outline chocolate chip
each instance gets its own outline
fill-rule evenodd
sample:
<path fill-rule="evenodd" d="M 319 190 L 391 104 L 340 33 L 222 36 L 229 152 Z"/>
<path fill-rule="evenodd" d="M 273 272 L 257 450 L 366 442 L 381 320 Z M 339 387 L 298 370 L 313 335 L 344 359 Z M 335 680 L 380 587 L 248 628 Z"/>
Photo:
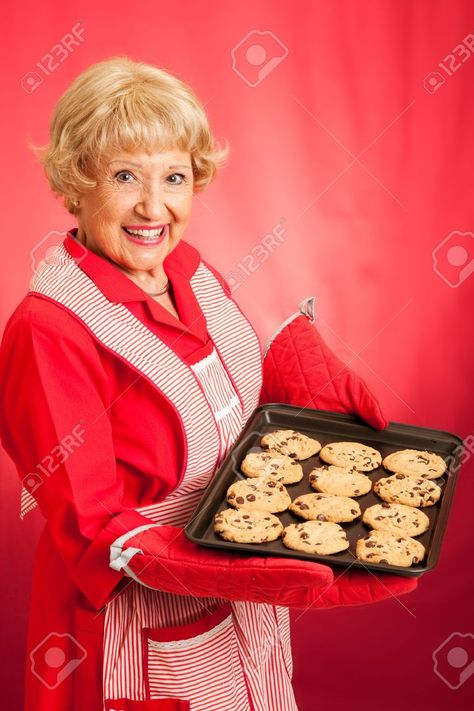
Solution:
<path fill-rule="evenodd" d="M 356 494 L 360 493 L 360 490 L 359 489 L 355 489 L 354 492 Z"/>
<path fill-rule="evenodd" d="M 245 502 L 244 498 L 240 496 L 236 498 L 236 503 L 237 503 L 241 504 Z"/>
<path fill-rule="evenodd" d="M 302 502 L 297 502 L 297 504 L 296 504 L 300 509 L 305 510 L 309 509 L 309 506 L 306 504 Z"/>
<path fill-rule="evenodd" d="M 372 541 L 368 541 L 366 544 L 366 547 L 375 547 L 376 543 Z"/>
<path fill-rule="evenodd" d="M 417 557 L 413 557 L 412 559 L 412 563 L 415 564 L 419 562 Z"/>
<path fill-rule="evenodd" d="M 395 476 L 395 478 L 399 479 L 403 479 L 406 477 L 402 474 L 397 473 Z"/>
<path fill-rule="evenodd" d="M 242 518 L 245 519 L 247 519 L 251 517 L 248 515 L 243 515 Z"/>
<path fill-rule="evenodd" d="M 327 519 L 327 518 L 324 514 L 320 514 L 315 518 L 320 521 L 326 521 Z"/>
<path fill-rule="evenodd" d="M 255 495 L 251 494 L 248 494 L 246 497 L 247 500 L 252 502 L 253 501 L 257 500 L 256 499 Z"/>
<path fill-rule="evenodd" d="M 390 504 L 389 503 L 385 503 L 385 502 L 380 505 L 384 508 L 390 508 Z"/>
<path fill-rule="evenodd" d="M 300 534 L 300 538 L 303 539 L 307 539 L 309 538 L 309 534 L 307 532 L 303 532 Z"/>
<path fill-rule="evenodd" d="M 385 559 L 380 559 L 379 562 L 380 563 L 388 564 L 388 561 Z"/>
<path fill-rule="evenodd" d="M 375 556 L 375 554 L 373 553 L 368 553 L 367 555 L 366 553 L 366 558 L 371 558 Z"/>
<path fill-rule="evenodd" d="M 383 520 L 384 517 L 382 516 L 379 516 L 375 517 L 375 520 Z"/>
<path fill-rule="evenodd" d="M 268 483 L 268 487 L 271 488 L 275 488 L 276 486 L 276 482 L 271 481 L 269 482 Z"/>
<path fill-rule="evenodd" d="M 357 510 L 353 509 L 351 509 L 351 513 L 354 515 L 356 515 L 358 513 Z"/>

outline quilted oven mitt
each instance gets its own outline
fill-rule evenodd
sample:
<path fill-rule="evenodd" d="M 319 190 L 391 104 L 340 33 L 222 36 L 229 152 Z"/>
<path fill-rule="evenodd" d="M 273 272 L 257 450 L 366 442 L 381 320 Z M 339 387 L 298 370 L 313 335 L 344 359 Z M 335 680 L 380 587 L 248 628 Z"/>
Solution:
<path fill-rule="evenodd" d="M 229 600 L 241 600 L 278 605 L 299 609 L 332 607 L 340 605 L 354 605 L 381 600 L 411 591 L 416 587 L 416 579 L 385 575 L 378 578 L 370 572 L 345 570 L 341 569 L 336 573 L 328 566 L 316 562 L 287 558 L 251 556 L 214 550 L 198 546 L 187 539 L 182 529 L 171 526 L 151 526 L 126 540 L 120 554 L 124 564 L 118 566 L 138 582 L 152 588 L 183 595 L 202 597 L 217 597 Z"/>
<path fill-rule="evenodd" d="M 377 429 L 384 429 L 388 424 L 377 401 L 361 378 L 344 364 L 327 346 L 314 326 L 314 298 L 310 297 L 300 304 L 300 311 L 288 319 L 266 349 L 263 365 L 263 385 L 260 398 L 260 404 L 275 402 L 290 404 L 295 406 L 355 414 Z"/>

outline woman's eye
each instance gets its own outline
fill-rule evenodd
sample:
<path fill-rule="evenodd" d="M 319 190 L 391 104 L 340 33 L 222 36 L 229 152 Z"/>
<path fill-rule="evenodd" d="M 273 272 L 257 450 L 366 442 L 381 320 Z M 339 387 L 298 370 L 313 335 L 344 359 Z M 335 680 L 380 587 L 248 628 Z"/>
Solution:
<path fill-rule="evenodd" d="M 121 171 L 115 175 L 115 178 L 119 180 L 119 182 L 128 183 L 132 182 L 129 180 L 122 180 L 121 181 L 120 176 L 129 176 L 133 179 L 133 175 L 128 171 Z"/>
<path fill-rule="evenodd" d="M 180 185 L 187 181 L 185 180 L 187 179 L 185 175 L 177 173 L 171 174 L 173 175 L 168 176 L 168 180 L 172 178 L 176 178 L 180 179 L 178 181 L 174 180 L 172 182 L 173 185 Z"/>

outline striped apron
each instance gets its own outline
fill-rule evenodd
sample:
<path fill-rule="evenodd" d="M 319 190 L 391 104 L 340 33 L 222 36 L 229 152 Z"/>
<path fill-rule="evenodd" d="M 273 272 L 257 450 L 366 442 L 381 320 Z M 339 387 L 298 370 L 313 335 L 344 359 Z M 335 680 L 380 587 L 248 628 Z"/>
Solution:
<path fill-rule="evenodd" d="M 288 609 L 261 603 L 227 602 L 221 599 L 174 595 L 131 582 L 123 591 L 106 606 L 104 629 L 104 657 L 103 674 L 104 710 L 128 711 L 153 708 L 152 700 L 185 699 L 192 711 L 298 711 L 291 686 L 292 665 Z M 72 312 L 102 344 L 148 379 L 175 408 L 181 419 L 185 460 L 184 474 L 178 487 L 161 502 L 136 509 L 158 525 L 185 526 L 208 483 L 258 403 L 261 381 L 261 353 L 256 334 L 233 300 L 227 296 L 215 276 L 201 263 L 191 279 L 191 285 L 204 315 L 214 348 L 210 355 L 190 366 L 184 362 L 123 305 L 108 301 L 91 279 L 80 269 L 64 247 L 60 246 L 50 254 L 32 279 L 30 290 L 53 300 Z M 21 500 L 25 511 L 34 504 L 24 493 Z"/>

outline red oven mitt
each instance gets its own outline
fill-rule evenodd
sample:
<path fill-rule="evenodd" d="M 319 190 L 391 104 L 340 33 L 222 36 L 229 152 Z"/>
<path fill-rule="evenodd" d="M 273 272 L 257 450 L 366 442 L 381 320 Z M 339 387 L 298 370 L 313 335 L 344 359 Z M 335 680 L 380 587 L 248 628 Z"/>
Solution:
<path fill-rule="evenodd" d="M 124 543 L 119 557 L 123 562 L 113 567 L 124 569 L 127 574 L 141 584 L 167 592 L 200 597 L 216 597 L 225 599 L 267 603 L 300 609 L 319 608 L 368 603 L 407 593 L 416 587 L 416 579 L 382 574 L 378 576 L 368 571 L 346 571 L 342 568 L 335 572 L 328 566 L 315 562 L 287 558 L 251 556 L 214 550 L 198 546 L 187 539 L 182 529 L 170 526 L 153 526 L 136 534 Z"/>
<path fill-rule="evenodd" d="M 263 365 L 263 384 L 259 404 L 273 402 L 358 415 L 375 429 L 384 429 L 388 424 L 377 401 L 361 378 L 346 366 L 327 346 L 314 326 L 314 298 L 310 297 L 301 303 L 298 312 L 285 321 L 267 348 Z M 329 607 L 335 605 L 366 603 L 413 590 L 417 587 L 417 579 L 384 574 L 377 576 L 372 571 L 354 570 L 345 571 L 341 568 L 334 571 L 335 581 L 318 599 L 316 607 Z"/>
<path fill-rule="evenodd" d="M 285 322 L 268 347 L 264 357 L 263 368 L 263 384 L 259 403 L 284 403 L 302 407 L 355 414 L 377 429 L 385 429 L 387 422 L 381 411 L 379 404 L 362 379 L 342 362 L 327 346 L 314 326 L 314 298 L 310 297 L 300 304 L 300 311 Z"/>

